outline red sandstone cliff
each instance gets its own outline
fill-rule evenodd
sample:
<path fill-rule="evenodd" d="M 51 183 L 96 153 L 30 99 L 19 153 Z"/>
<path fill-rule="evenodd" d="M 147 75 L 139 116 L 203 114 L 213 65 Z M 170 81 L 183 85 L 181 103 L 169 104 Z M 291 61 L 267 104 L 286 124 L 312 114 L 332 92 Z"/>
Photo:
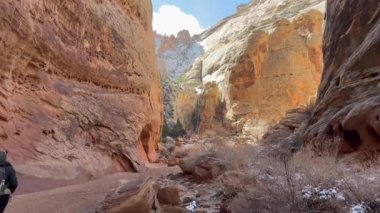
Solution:
<path fill-rule="evenodd" d="M 351 0 L 343 0 L 339 1 L 327 0 L 327 20 L 324 38 L 324 69 L 315 110 L 305 138 L 307 142 L 311 143 L 317 148 L 322 149 L 336 145 L 340 153 L 348 153 L 359 150 L 380 150 L 380 91 L 379 87 L 380 73 L 380 18 L 379 14 L 380 2 L 376 0 L 361 1 Z"/>
<path fill-rule="evenodd" d="M 109 171 L 124 170 L 137 170 L 149 160 L 156 160 L 155 151 L 160 138 L 162 115 L 162 92 L 156 68 L 153 33 L 151 24 L 152 14 L 151 2 L 147 0 L 81 0 L 75 1 L 37 0 L 23 1 L 5 0 L 0 3 L 0 146 L 10 151 L 11 162 L 17 164 L 18 172 L 45 178 L 55 177 L 74 178 L 83 176 L 90 177 L 97 176 Z"/>
<path fill-rule="evenodd" d="M 269 125 L 275 123 L 282 118 L 287 110 L 307 104 L 315 98 L 322 70 L 322 46 L 323 16 L 325 5 L 323 0 L 315 0 L 311 1 L 299 0 L 295 1 L 265 0 L 261 1 L 254 1 L 244 6 L 240 6 L 236 14 L 223 20 L 219 24 L 203 33 L 201 36 L 205 51 L 204 55 L 194 63 L 193 69 L 186 73 L 186 83 L 193 91 L 195 87 L 207 91 L 206 83 L 215 82 L 219 88 L 218 94 L 219 102 L 224 104 L 225 110 L 221 120 L 237 131 L 252 135 L 261 136 Z M 209 119 L 201 121 L 201 131 L 213 129 L 219 122 Z M 206 100 L 202 103 L 216 103 L 213 100 L 209 101 Z M 220 106 L 207 106 L 207 109 Z M 206 114 L 217 110 L 208 110 Z M 185 105 L 194 105 L 194 103 L 188 103 Z M 200 99 L 210 97 L 206 95 Z"/>

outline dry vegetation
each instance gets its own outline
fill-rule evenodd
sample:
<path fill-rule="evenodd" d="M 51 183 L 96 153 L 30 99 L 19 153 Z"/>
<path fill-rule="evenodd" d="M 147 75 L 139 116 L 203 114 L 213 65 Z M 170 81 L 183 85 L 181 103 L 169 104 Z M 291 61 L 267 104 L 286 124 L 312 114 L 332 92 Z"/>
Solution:
<path fill-rule="evenodd" d="M 216 190 L 215 196 L 222 203 L 221 212 L 231 212 L 235 213 L 258 212 L 262 213 L 269 212 L 342 212 L 363 213 L 380 212 L 380 160 L 379 153 L 368 153 L 352 154 L 345 156 L 338 156 L 336 150 L 332 150 L 330 145 L 328 151 L 324 153 L 318 152 L 311 145 L 305 146 L 302 138 L 313 111 L 313 105 L 311 104 L 304 109 L 299 109 L 289 112 L 284 120 L 271 127 L 267 134 L 260 141 L 244 136 L 223 136 L 207 135 L 206 139 L 195 139 L 196 142 L 189 146 L 177 149 L 173 154 L 179 157 L 188 156 L 205 155 L 224 165 L 225 171 L 213 180 L 201 186 L 209 191 Z M 331 144 L 326 141 L 320 144 Z"/>
<path fill-rule="evenodd" d="M 335 156 L 327 156 L 321 157 L 316 155 L 310 150 L 305 148 L 294 154 L 284 155 L 284 150 L 278 150 L 278 155 L 274 154 L 273 148 L 263 144 L 250 145 L 246 144 L 234 146 L 223 143 L 216 143 L 206 149 L 211 155 L 222 160 L 229 170 L 217 179 L 223 187 L 230 207 L 237 212 L 350 212 L 355 205 L 362 204 L 363 209 L 367 212 L 380 212 L 380 172 L 378 165 L 374 164 L 368 168 L 360 169 L 360 165 L 348 167 L 343 162 L 337 161 Z"/>
<path fill-rule="evenodd" d="M 378 153 L 369 153 L 366 159 L 359 161 L 352 155 L 343 158 L 336 156 L 333 152 L 316 154 L 316 152 L 307 147 L 301 147 L 295 152 L 293 148 L 293 144 L 302 144 L 303 125 L 299 125 L 299 128 L 289 132 L 278 127 L 272 128 L 276 131 L 269 137 L 253 144 L 243 143 L 239 139 L 215 137 L 205 141 L 204 151 L 223 162 L 228 170 L 216 179 L 222 187 L 224 196 L 223 203 L 233 212 L 353 212 L 357 213 L 366 212 L 380 212 L 380 167 Z M 313 109 L 310 105 L 305 112 L 307 118 L 302 121 L 307 123 Z"/>

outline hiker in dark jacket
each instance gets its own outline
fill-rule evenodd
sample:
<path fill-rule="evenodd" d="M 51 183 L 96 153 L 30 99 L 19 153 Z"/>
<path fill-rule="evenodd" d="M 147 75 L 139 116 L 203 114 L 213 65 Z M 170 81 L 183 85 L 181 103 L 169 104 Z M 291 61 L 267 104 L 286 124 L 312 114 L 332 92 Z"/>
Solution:
<path fill-rule="evenodd" d="M 16 173 L 12 165 L 6 160 L 7 152 L 1 151 L 0 152 L 0 213 L 3 213 L 6 207 L 11 196 L 11 194 L 13 194 L 16 189 L 18 184 L 17 180 Z"/>

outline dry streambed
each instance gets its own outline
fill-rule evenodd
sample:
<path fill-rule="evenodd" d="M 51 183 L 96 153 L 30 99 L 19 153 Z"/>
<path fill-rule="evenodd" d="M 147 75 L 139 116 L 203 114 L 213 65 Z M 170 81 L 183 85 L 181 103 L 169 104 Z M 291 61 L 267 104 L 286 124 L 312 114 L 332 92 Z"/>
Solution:
<path fill-rule="evenodd" d="M 163 212 L 199 212 L 252 212 L 253 208 L 260 212 L 292 212 L 313 211 L 336 212 L 380 212 L 380 194 L 376 186 L 380 185 L 380 170 L 373 168 L 363 168 L 352 166 L 346 168 L 332 159 L 313 157 L 303 150 L 295 154 L 290 154 L 283 156 L 284 151 L 275 152 L 281 148 L 274 144 L 250 144 L 253 140 L 246 138 L 217 138 L 206 139 L 195 138 L 174 141 L 169 139 L 160 149 L 161 155 L 161 163 L 167 163 L 172 166 L 156 166 L 138 174 L 134 173 L 121 173 L 105 177 L 89 182 L 40 192 L 18 195 L 13 198 L 7 213 L 29 212 L 44 213 L 56 212 L 60 213 L 83 212 L 155 212 L 159 213 Z"/>

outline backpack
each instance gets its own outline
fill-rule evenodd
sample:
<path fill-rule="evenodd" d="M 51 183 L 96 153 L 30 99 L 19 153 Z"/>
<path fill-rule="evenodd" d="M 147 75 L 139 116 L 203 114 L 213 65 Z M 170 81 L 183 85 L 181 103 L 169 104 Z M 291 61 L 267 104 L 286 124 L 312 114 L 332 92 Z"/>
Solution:
<path fill-rule="evenodd" d="M 6 194 L 5 192 L 8 187 L 6 183 L 6 171 L 5 167 L 0 167 L 0 195 Z"/>

